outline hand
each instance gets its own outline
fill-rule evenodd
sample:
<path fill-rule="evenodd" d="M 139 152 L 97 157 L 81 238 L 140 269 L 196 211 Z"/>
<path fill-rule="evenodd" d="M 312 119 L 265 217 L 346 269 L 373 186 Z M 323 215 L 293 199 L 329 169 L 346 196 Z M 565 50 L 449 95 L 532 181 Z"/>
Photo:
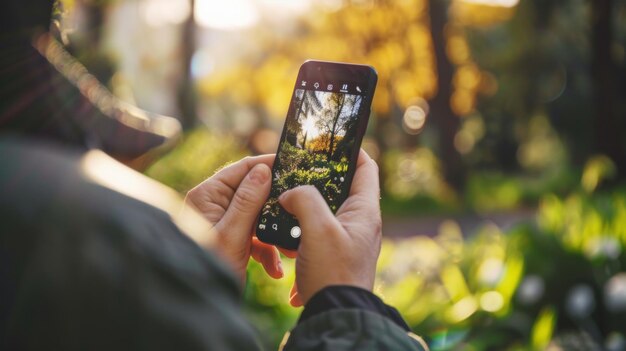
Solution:
<path fill-rule="evenodd" d="M 349 196 L 334 216 L 319 191 L 314 186 L 303 186 L 284 192 L 279 198 L 280 204 L 289 212 L 296 216 L 302 230 L 301 241 L 296 256 L 296 283 L 292 289 L 291 304 L 295 306 L 306 304 L 314 294 L 325 287 L 333 285 L 350 285 L 359 287 L 372 291 L 374 282 L 376 265 L 381 246 L 382 224 L 379 204 L 380 198 L 378 168 L 375 162 L 365 152 L 361 150 Z"/>
<path fill-rule="evenodd" d="M 226 167 L 188 192 L 185 202 L 194 207 L 207 219 L 213 224 L 211 231 L 216 239 L 215 244 L 212 248 L 225 260 L 229 263 L 241 280 L 245 281 L 247 265 L 250 257 L 261 263 L 268 274 L 274 278 L 281 278 L 283 273 L 280 255 L 275 247 L 261 242 L 253 236 L 254 228 L 259 212 L 269 196 L 271 180 L 271 166 L 275 155 L 263 155 L 255 157 L 247 157 Z"/>

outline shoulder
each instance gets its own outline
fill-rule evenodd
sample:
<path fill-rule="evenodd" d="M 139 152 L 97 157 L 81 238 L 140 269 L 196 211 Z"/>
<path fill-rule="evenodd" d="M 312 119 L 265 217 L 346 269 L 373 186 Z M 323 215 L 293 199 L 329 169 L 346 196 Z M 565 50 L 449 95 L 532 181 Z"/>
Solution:
<path fill-rule="evenodd" d="M 44 223 L 50 226 L 61 220 L 64 226 L 71 227 L 73 223 L 86 224 L 85 217 L 92 223 L 105 221 L 111 225 L 123 226 L 144 221 L 170 223 L 181 231 L 192 232 L 205 229 L 208 224 L 197 214 L 185 210 L 184 215 L 189 216 L 184 222 L 178 219 L 182 203 L 177 193 L 165 186 L 125 166 L 98 150 L 82 152 L 55 144 L 25 139 L 0 137 L 0 185 L 4 193 L 0 200 L 0 216 L 10 216 L 11 222 L 26 224 Z"/>
<path fill-rule="evenodd" d="M 54 240 L 56 249 L 65 244 L 65 250 L 83 250 L 86 242 L 94 242 L 117 249 L 131 250 L 134 254 L 165 262 L 188 262 L 196 267 L 215 263 L 210 254 L 196 244 L 190 237 L 207 233 L 209 224 L 193 211 L 181 211 L 182 202 L 177 193 L 170 189 L 121 164 L 99 151 L 80 152 L 57 145 L 15 138 L 0 138 L 0 188 L 3 194 L 0 198 L 0 237 L 22 246 L 34 246 L 45 240 Z"/>
<path fill-rule="evenodd" d="M 208 343 L 219 332 L 225 333 L 220 324 L 212 320 L 219 315 L 222 321 L 240 322 L 237 311 L 239 287 L 232 273 L 213 255 L 196 244 L 188 235 L 194 230 L 208 231 L 208 223 L 186 211 L 182 219 L 179 214 L 182 203 L 175 192 L 118 163 L 101 152 L 80 153 L 55 145 L 0 138 L 0 244 L 0 295 L 4 302 L 0 308 L 0 336 L 7 325 L 13 326 L 11 341 L 21 340 L 21 335 L 59 349 L 66 348 L 71 341 L 85 349 L 114 349 L 121 345 L 138 350 L 140 345 L 164 346 L 176 341 L 189 344 L 193 340 Z M 216 333 L 197 334 L 199 330 L 205 330 L 212 325 Z M 251 331 L 243 340 L 250 342 Z M 79 337 L 71 330 L 80 330 Z"/>

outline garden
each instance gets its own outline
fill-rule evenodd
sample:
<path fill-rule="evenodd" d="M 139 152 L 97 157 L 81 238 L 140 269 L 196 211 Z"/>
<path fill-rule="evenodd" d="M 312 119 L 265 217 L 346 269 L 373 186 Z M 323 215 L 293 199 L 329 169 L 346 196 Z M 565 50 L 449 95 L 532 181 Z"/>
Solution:
<path fill-rule="evenodd" d="M 331 210 L 335 212 L 348 194 L 349 164 L 356 150 L 352 150 L 355 142 L 356 124 L 362 96 L 298 89 L 294 92 L 293 109 L 287 117 L 283 137 L 280 142 L 273 176 L 272 191 L 262 214 L 275 217 L 287 215 L 280 212 L 277 197 L 285 191 L 300 185 L 313 185 L 318 189 L 327 201 Z"/>

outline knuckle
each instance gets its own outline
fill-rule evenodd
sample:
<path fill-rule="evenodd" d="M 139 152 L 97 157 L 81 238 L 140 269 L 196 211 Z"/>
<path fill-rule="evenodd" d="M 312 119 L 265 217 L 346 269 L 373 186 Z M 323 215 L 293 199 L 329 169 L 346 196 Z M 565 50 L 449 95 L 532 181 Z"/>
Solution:
<path fill-rule="evenodd" d="M 291 196 L 293 196 L 293 200 L 300 201 L 304 199 L 310 199 L 314 196 L 315 196 L 318 191 L 317 190 L 314 186 L 310 185 L 303 185 L 298 187 L 297 187 L 289 191 Z"/>
<path fill-rule="evenodd" d="M 320 203 L 322 203 L 326 204 L 326 199 L 325 201 L 324 197 L 320 191 L 315 186 L 311 185 L 310 185 L 308 186 L 307 187 L 307 196 L 311 199 Z"/>
<path fill-rule="evenodd" d="M 317 227 L 318 225 L 318 230 L 323 233 L 327 233 L 334 236 L 334 235 L 338 234 L 338 229 L 336 225 L 330 221 L 328 220 L 322 220 L 318 222 Z"/>
<path fill-rule="evenodd" d="M 297 188 L 300 193 L 307 196 L 311 196 L 318 192 L 316 188 L 312 185 L 304 185 Z"/>
<path fill-rule="evenodd" d="M 243 212 L 245 213 L 255 211 L 257 205 L 258 199 L 257 193 L 254 188 L 248 187 L 240 187 L 235 194 L 231 203 L 232 207 L 239 212 Z"/>
<path fill-rule="evenodd" d="M 201 202 L 200 200 L 203 196 L 203 192 L 200 186 L 200 185 L 197 186 L 188 191 L 185 197 L 186 202 L 193 205 L 197 207 L 199 206 Z"/>
<path fill-rule="evenodd" d="M 240 163 L 247 166 L 250 170 L 253 166 L 253 157 L 251 156 L 245 156 L 244 158 L 240 160 Z"/>
<path fill-rule="evenodd" d="M 199 189 L 198 191 L 199 186 L 196 186 L 187 192 L 186 197 L 188 199 L 192 201 L 196 198 L 198 197 L 198 195 Z"/>

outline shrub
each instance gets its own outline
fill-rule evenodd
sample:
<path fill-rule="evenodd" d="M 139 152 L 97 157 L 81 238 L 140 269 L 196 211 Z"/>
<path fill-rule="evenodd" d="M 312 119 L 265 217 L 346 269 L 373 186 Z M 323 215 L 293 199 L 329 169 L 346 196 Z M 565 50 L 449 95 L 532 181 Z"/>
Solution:
<path fill-rule="evenodd" d="M 152 165 L 146 172 L 147 175 L 173 188 L 183 194 L 210 176 L 221 167 L 228 163 L 241 158 L 247 155 L 246 151 L 234 137 L 212 133 L 205 129 L 197 129 L 186 134 L 181 143 L 171 152 Z"/>

